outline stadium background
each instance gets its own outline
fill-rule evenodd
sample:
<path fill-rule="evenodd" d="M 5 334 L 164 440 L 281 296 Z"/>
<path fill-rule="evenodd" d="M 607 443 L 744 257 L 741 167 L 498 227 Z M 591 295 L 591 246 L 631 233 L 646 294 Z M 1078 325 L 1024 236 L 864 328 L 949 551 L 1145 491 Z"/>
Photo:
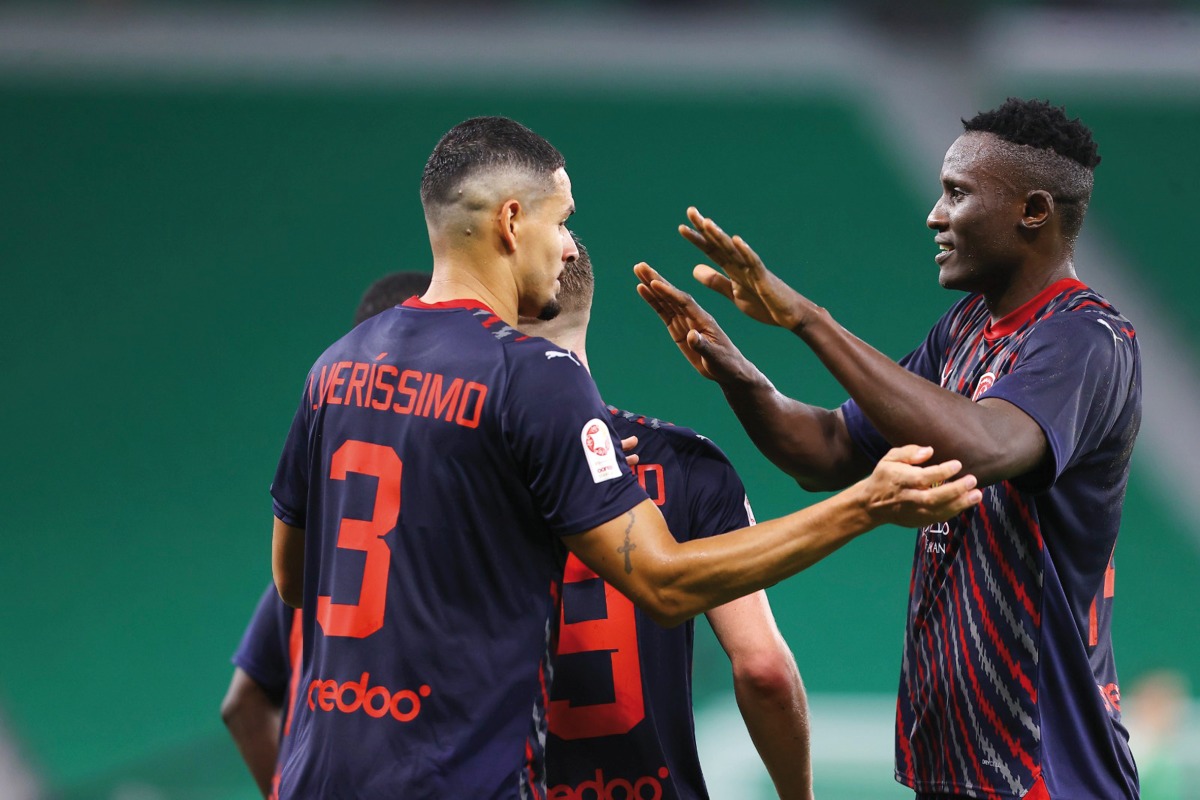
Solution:
<path fill-rule="evenodd" d="M 775 270 L 893 358 L 910 349 L 953 298 L 936 285 L 927 215 L 942 154 L 965 117 L 1012 94 L 1047 96 L 1092 125 L 1103 157 L 1078 271 L 1134 318 L 1147 358 L 1147 411 L 1117 553 L 1116 647 L 1124 692 L 1163 669 L 1200 688 L 1200 642 L 1194 592 L 1200 581 L 1200 530 L 1195 519 L 1199 344 L 1191 299 L 1200 288 L 1191 239 L 1200 219 L 1200 20 L 1197 3 L 1158 3 L 1154 12 L 993 2 L 968 10 L 931 0 L 896 11 L 882 1 L 839 12 L 821 3 L 759 4 L 751 14 L 670 4 L 528 3 L 465 9 L 260 2 L 221 6 L 57 3 L 0 9 L 0 326 L 5 344 L 2 414 L 7 423 L 0 598 L 0 798 L 252 798 L 255 792 L 217 717 L 234 647 L 269 575 L 269 480 L 308 364 L 347 324 L 364 286 L 387 270 L 429 268 L 428 250 L 416 189 L 424 159 L 442 132 L 465 117 L 490 112 L 513 116 L 550 138 L 566 155 L 579 211 L 572 225 L 592 252 L 599 284 L 589 349 L 596 379 L 610 403 L 690 425 L 719 441 L 744 476 L 760 519 L 811 502 L 755 452 L 715 388 L 695 376 L 634 292 L 631 265 L 645 259 L 682 284 L 698 258 L 673 231 L 690 203 L 746 236 Z M 812 696 L 818 797 L 910 798 L 890 777 L 891 721 L 913 536 L 883 528 L 769 594 Z M 695 675 L 701 736 L 714 798 L 756 798 L 767 787 L 731 708 L 727 662 L 710 634 L 700 634 Z M 844 396 L 797 340 L 741 319 L 721 298 L 699 296 L 782 391 L 833 406 Z M 1194 712 L 1172 746 L 1195 797 L 1200 747 Z"/>

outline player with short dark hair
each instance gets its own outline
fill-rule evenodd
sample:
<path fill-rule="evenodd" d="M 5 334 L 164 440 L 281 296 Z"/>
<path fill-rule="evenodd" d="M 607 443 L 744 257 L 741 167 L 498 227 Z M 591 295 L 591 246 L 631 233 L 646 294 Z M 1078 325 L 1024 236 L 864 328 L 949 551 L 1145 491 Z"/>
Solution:
<path fill-rule="evenodd" d="M 272 486 L 275 516 L 271 566 L 284 601 L 303 608 L 303 670 L 293 726 L 294 745 L 282 769 L 280 796 L 542 798 L 550 635 L 567 549 L 663 623 L 672 625 L 801 570 L 856 536 L 882 523 L 942 520 L 979 500 L 972 476 L 947 481 L 962 466 L 955 461 L 924 467 L 933 450 L 912 445 L 894 450 L 869 477 L 847 491 L 781 519 L 697 542 L 677 542 L 625 464 L 608 413 L 589 375 L 567 352 L 515 328 L 519 316 L 554 316 L 559 275 L 578 252 L 565 225 L 575 205 L 559 152 L 529 129 L 505 118 L 480 118 L 455 126 L 433 150 L 422 186 L 434 273 L 427 293 L 369 319 L 333 344 L 310 369 Z"/>
<path fill-rule="evenodd" d="M 839 409 L 821 409 L 784 396 L 743 356 L 705 311 L 643 263 L 639 291 L 660 314 L 680 349 L 702 374 L 716 381 L 759 449 L 806 488 L 834 488 L 862 476 L 890 441 L 927 440 L 942 454 L 955 456 L 985 484 L 983 503 L 945 524 L 925 526 L 917 537 L 898 704 L 896 776 L 923 797 L 1110 799 L 1138 797 L 1138 780 L 1121 712 L 1110 630 L 1114 583 L 1112 559 L 1141 411 L 1140 355 L 1133 326 L 1110 303 L 1075 277 L 1074 246 L 1099 160 L 1089 129 L 1046 102 L 1014 100 L 970 120 L 944 157 L 941 195 L 926 220 L 941 251 L 936 257 L 942 287 L 967 292 L 899 365 L 840 327 L 828 313 L 769 272 L 741 237 L 731 237 L 693 208 L 681 233 L 725 270 L 697 267 L 694 276 L 760 321 L 790 329 L 808 345 L 851 396 Z"/>
<path fill-rule="evenodd" d="M 571 554 L 565 565 L 546 750 L 549 799 L 605 795 L 690 800 L 708 797 L 695 739 L 691 694 L 693 622 L 663 629 Z M 807 700 L 796 662 L 777 628 L 765 592 L 760 591 L 708 611 L 708 621 L 732 664 L 735 696 L 747 726 L 781 798 L 811 798 Z M 618 435 L 637 438 L 635 476 L 663 514 L 672 532 L 701 538 L 754 524 L 743 482 L 717 444 L 692 430 L 609 406 Z M 587 249 L 576 239 L 578 257 L 563 269 L 559 296 L 561 313 L 550 322 L 522 318 L 519 326 L 527 333 L 542 336 L 574 354 L 587 367 L 586 337 L 591 312 L 594 276 Z"/>
<path fill-rule="evenodd" d="M 274 586 L 269 585 L 261 598 L 232 659 L 235 669 L 221 707 L 222 718 L 264 797 L 273 797 L 277 792 L 278 766 L 284 758 L 295 700 L 302 642 L 299 610 L 284 604 Z M 430 274 L 418 271 L 401 271 L 383 276 L 368 286 L 355 312 L 355 325 L 428 289 Z"/>

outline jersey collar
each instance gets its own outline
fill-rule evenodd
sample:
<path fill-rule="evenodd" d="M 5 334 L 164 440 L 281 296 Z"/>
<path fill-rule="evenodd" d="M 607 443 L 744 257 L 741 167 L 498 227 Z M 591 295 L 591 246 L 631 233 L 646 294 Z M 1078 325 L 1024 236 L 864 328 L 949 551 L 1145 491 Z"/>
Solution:
<path fill-rule="evenodd" d="M 410 308 L 433 309 L 445 310 L 450 309 L 472 309 L 483 310 L 495 315 L 494 311 L 481 301 L 474 299 L 457 299 L 432 303 L 426 303 L 417 296 L 413 296 L 404 301 L 401 305 Z"/>
<path fill-rule="evenodd" d="M 1074 278 L 1064 278 L 1048 286 L 1028 301 L 999 320 L 986 323 L 984 330 L 984 338 L 990 342 L 1009 335 L 1028 323 L 1041 308 L 1054 297 L 1069 289 L 1088 289 L 1085 284 Z"/>

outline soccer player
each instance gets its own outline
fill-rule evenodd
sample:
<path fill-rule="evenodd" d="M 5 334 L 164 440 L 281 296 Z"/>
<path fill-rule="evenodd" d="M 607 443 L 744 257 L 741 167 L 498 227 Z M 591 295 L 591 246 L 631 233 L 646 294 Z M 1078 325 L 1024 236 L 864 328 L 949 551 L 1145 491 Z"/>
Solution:
<path fill-rule="evenodd" d="M 771 274 L 741 237 L 731 237 L 693 208 L 681 233 L 725 270 L 697 267 L 694 276 L 756 319 L 791 330 L 815 353 L 851 396 L 839 409 L 821 409 L 784 396 L 741 354 L 704 310 L 642 263 L 639 291 L 663 318 L 680 349 L 703 375 L 716 382 L 762 452 L 809 489 L 841 487 L 865 474 L 891 441 L 929 441 L 941 456 L 954 456 L 986 486 L 983 503 L 946 523 L 924 526 L 917 537 L 898 702 L 896 776 L 923 798 L 945 797 L 1104 800 L 1138 797 L 1137 775 L 1121 716 L 1110 629 L 1114 584 L 1113 554 L 1141 409 L 1139 350 L 1133 327 L 1116 309 L 1076 277 L 1072 251 L 1087 208 L 1099 159 L 1089 128 L 1048 103 L 1013 99 L 964 122 L 964 133 L 948 148 L 941 171 L 942 193 L 926 220 L 940 251 L 936 257 L 942 287 L 966 292 L 935 325 L 925 340 L 897 365 L 835 323 L 830 314 Z"/>
<path fill-rule="evenodd" d="M 515 329 L 518 316 L 554 316 L 559 274 L 577 251 L 565 225 L 575 206 L 562 156 L 547 140 L 506 118 L 482 116 L 454 126 L 435 147 L 423 174 L 421 193 L 433 256 L 433 277 L 427 294 L 371 318 L 332 345 L 310 369 L 272 486 L 275 516 L 271 565 L 283 600 L 303 609 L 303 661 L 291 751 L 282 768 L 280 797 L 545 797 L 543 750 L 548 681 L 545 669 L 566 549 L 668 626 L 794 574 L 861 533 L 884 522 L 923 524 L 947 518 L 979 500 L 973 476 L 948 480 L 962 468 L 956 460 L 924 467 L 933 450 L 912 445 L 892 451 L 869 477 L 839 495 L 778 520 L 695 542 L 677 542 L 623 460 L 610 421 L 590 376 L 570 353 Z"/>
<path fill-rule="evenodd" d="M 287 742 L 299 671 L 301 644 L 300 612 L 284 604 L 271 584 L 262 596 L 232 659 L 235 669 L 221 707 L 222 718 L 264 797 L 271 797 L 276 789 L 282 742 Z M 381 277 L 368 287 L 355 311 L 353 322 L 355 326 L 378 313 L 426 290 L 430 279 L 428 272 L 398 271 Z"/>
<path fill-rule="evenodd" d="M 668 629 L 658 625 L 571 554 L 565 568 L 546 750 L 549 800 L 567 800 L 580 796 L 657 797 L 666 800 L 708 798 L 696 747 L 691 694 L 693 621 Z M 708 620 L 732 663 L 735 695 L 747 726 L 781 798 L 811 798 L 807 700 L 794 658 L 776 627 L 765 592 L 759 591 L 708 611 Z M 636 477 L 663 514 L 671 531 L 694 536 L 717 534 L 754 524 L 743 483 L 717 445 L 691 430 L 609 407 L 617 434 L 639 439 Z M 595 282 L 587 249 L 576 239 L 578 257 L 564 267 L 559 295 L 560 314 L 548 322 L 521 318 L 520 328 L 570 351 L 587 367 L 586 337 Z"/>

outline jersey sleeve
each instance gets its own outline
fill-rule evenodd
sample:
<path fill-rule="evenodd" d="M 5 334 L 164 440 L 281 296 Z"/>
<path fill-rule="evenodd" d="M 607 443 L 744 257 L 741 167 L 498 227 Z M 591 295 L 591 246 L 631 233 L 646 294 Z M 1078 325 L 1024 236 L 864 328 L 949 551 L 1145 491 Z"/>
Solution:
<path fill-rule="evenodd" d="M 744 484 L 723 452 L 712 443 L 697 436 L 696 446 L 688 463 L 686 488 L 689 506 L 690 524 L 688 532 L 693 539 L 716 535 L 753 525 L 753 518 Z"/>
<path fill-rule="evenodd" d="M 274 516 L 295 528 L 306 528 L 306 520 L 309 478 L 309 438 L 311 405 L 303 395 L 289 430 L 271 487 Z"/>
<path fill-rule="evenodd" d="M 1075 311 L 1057 315 L 1038 324 L 1022 344 L 1015 366 L 977 399 L 1000 398 L 1018 407 L 1032 418 L 1044 432 L 1053 462 L 1045 472 L 1026 477 L 1021 483 L 1033 491 L 1048 489 L 1080 454 L 1093 451 L 1117 420 L 1135 386 L 1137 363 L 1136 344 L 1118 321 L 1092 311 Z"/>
<path fill-rule="evenodd" d="M 232 659 L 233 663 L 249 675 L 264 691 L 272 701 L 282 705 L 290 678 L 290 664 L 288 645 L 294 617 L 293 610 L 281 600 L 274 586 L 270 584 L 260 599 L 253 616 Z"/>
<path fill-rule="evenodd" d="M 502 424 L 507 441 L 530 490 L 536 508 L 553 533 L 560 536 L 584 532 L 617 517 L 648 498 L 627 466 L 608 412 L 587 370 L 571 357 L 544 358 L 543 353 L 549 345 L 540 339 L 521 343 L 522 351 L 510 366 L 511 376 L 502 407 Z"/>
<path fill-rule="evenodd" d="M 935 383 L 940 383 L 940 372 L 948 340 L 951 314 L 946 315 L 934 326 L 921 344 L 899 361 L 900 366 L 911 372 Z M 869 420 L 854 399 L 850 398 L 845 401 L 840 408 L 851 439 L 860 450 L 873 460 L 880 460 L 892 446 Z"/>

